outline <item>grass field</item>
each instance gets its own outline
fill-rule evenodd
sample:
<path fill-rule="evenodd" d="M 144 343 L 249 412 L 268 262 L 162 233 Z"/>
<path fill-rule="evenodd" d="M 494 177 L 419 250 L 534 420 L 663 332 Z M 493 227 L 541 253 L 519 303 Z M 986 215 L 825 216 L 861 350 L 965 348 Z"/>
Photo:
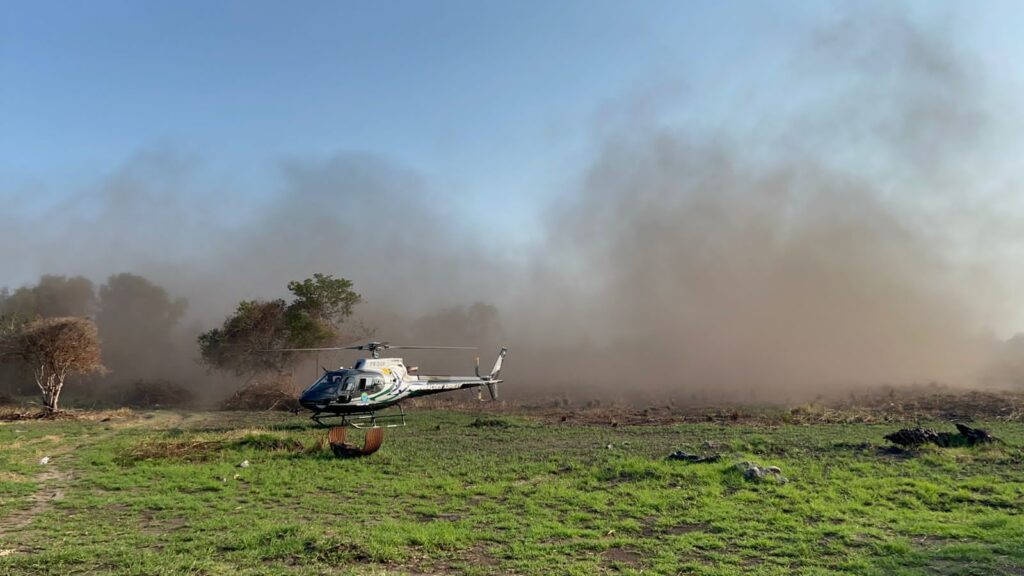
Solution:
<path fill-rule="evenodd" d="M 1024 452 L 1020 424 L 981 422 L 1007 443 L 981 448 L 925 448 L 905 455 L 887 451 L 882 436 L 897 427 L 891 424 L 594 426 L 555 424 L 519 417 L 440 412 L 415 412 L 408 427 L 388 431 L 383 448 L 370 458 L 338 460 L 320 443 L 323 433 L 304 418 L 278 414 L 152 412 L 115 414 L 108 421 L 13 421 L 0 426 L 0 574 L 445 574 L 987 574 L 1024 574 Z M 744 480 L 734 465 L 745 460 L 780 467 L 788 482 Z M 676 449 L 722 453 L 719 463 L 695 464 L 664 460 Z"/>

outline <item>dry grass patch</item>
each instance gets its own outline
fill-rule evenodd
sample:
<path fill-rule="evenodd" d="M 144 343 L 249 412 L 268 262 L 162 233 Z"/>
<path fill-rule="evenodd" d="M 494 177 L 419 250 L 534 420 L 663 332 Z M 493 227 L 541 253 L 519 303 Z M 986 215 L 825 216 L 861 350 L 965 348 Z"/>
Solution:
<path fill-rule="evenodd" d="M 35 408 L 27 408 L 19 406 L 0 406 L 0 422 L 33 421 L 69 421 L 100 422 L 129 419 L 136 416 L 135 412 L 128 408 L 123 408 L 111 410 L 82 410 L 74 409 L 51 411 Z"/>

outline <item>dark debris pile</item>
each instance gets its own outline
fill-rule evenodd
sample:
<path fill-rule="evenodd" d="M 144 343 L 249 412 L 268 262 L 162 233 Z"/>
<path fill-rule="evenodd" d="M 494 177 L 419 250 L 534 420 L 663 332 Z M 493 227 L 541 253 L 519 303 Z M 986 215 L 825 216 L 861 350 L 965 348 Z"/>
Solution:
<path fill-rule="evenodd" d="M 674 461 L 683 461 L 693 463 L 712 463 L 720 460 L 720 455 L 716 454 L 705 456 L 694 454 L 690 454 L 681 450 L 679 450 L 668 455 L 666 459 Z"/>
<path fill-rule="evenodd" d="M 973 446 L 992 442 L 996 439 L 983 429 L 969 427 L 963 424 L 956 423 L 957 433 L 941 432 L 925 428 L 914 428 L 902 429 L 887 435 L 883 438 L 899 446 L 914 447 L 930 443 L 942 447 L 950 447 Z"/>

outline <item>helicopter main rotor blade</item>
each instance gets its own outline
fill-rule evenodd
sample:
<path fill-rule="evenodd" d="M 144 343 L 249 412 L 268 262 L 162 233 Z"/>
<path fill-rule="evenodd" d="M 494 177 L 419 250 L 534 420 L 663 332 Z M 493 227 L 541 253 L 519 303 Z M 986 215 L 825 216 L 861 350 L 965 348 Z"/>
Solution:
<path fill-rule="evenodd" d="M 414 346 L 392 345 L 385 343 L 370 343 L 352 346 L 309 348 L 293 348 L 273 349 L 263 350 L 266 352 L 297 352 L 320 351 L 355 350 L 372 350 L 403 349 L 440 349 L 463 350 L 475 350 L 477 347 L 451 346 Z"/>
<path fill-rule="evenodd" d="M 389 349 L 442 349 L 465 350 L 474 350 L 478 348 L 474 347 L 454 346 L 406 346 L 397 345 L 393 346 L 388 346 Z"/>
<path fill-rule="evenodd" d="M 381 350 L 394 349 L 477 349 L 474 347 L 452 346 L 423 346 L 401 345 L 394 345 L 387 342 L 370 342 L 362 344 L 345 347 L 344 349 L 364 350 L 370 350 L 377 349 Z"/>
<path fill-rule="evenodd" d="M 265 352 L 292 352 L 315 351 L 330 351 L 351 349 L 347 347 L 327 347 L 325 348 L 295 348 L 273 349 L 269 349 L 263 351 Z"/>

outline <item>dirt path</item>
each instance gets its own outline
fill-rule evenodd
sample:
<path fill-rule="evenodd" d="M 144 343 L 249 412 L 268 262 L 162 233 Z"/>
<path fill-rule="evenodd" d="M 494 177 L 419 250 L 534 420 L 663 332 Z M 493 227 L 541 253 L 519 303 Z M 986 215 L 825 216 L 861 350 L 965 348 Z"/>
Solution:
<path fill-rule="evenodd" d="M 47 465 L 47 469 L 36 475 L 34 480 L 41 485 L 27 500 L 32 505 L 28 508 L 13 511 L 0 520 L 0 538 L 24 528 L 38 515 L 49 509 L 53 501 L 63 498 L 64 494 L 63 484 L 71 480 L 73 476 L 70 472 L 62 471 L 55 466 Z"/>
<path fill-rule="evenodd" d="M 47 450 L 50 460 L 46 465 L 40 464 L 40 471 L 34 475 L 33 480 L 38 484 L 38 488 L 24 500 L 30 505 L 24 508 L 12 511 L 0 518 L 0 557 L 31 551 L 18 543 L 17 533 L 27 530 L 35 518 L 51 509 L 54 502 L 63 498 L 69 484 L 76 477 L 70 469 L 71 461 L 78 449 L 85 445 L 100 441 L 110 433 L 97 435 L 88 441 L 68 442 L 65 437 L 56 445 Z"/>
<path fill-rule="evenodd" d="M 70 461 L 80 448 L 102 441 L 123 428 L 143 426 L 152 427 L 166 427 L 183 423 L 193 419 L 191 414 L 166 413 L 135 416 L 112 422 L 107 425 L 107 431 L 94 435 L 89 435 L 87 440 L 80 436 L 78 442 L 71 444 L 66 439 L 49 451 L 50 461 L 47 465 L 40 465 L 41 470 L 32 478 L 39 486 L 36 491 L 27 497 L 28 507 L 12 511 L 0 518 L 0 557 L 31 551 L 23 546 L 18 545 L 16 534 L 27 529 L 35 518 L 52 508 L 53 503 L 63 498 L 70 482 L 76 477 L 70 469 Z"/>

